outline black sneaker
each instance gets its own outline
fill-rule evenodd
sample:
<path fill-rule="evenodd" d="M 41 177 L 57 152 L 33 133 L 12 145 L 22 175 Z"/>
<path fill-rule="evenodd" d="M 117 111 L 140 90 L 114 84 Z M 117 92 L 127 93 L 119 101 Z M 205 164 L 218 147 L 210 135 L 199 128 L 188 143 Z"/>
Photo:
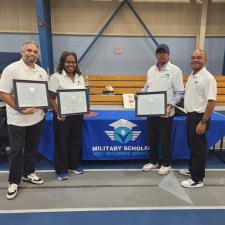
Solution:
<path fill-rule="evenodd" d="M 38 184 L 39 185 L 44 183 L 44 180 L 39 177 L 34 173 L 32 173 L 26 176 L 23 176 L 22 179 L 23 181 L 28 182 L 34 184 Z"/>
<path fill-rule="evenodd" d="M 14 183 L 10 184 L 9 185 L 8 190 L 6 194 L 6 198 L 9 200 L 10 200 L 16 197 L 18 192 L 18 185 Z"/>

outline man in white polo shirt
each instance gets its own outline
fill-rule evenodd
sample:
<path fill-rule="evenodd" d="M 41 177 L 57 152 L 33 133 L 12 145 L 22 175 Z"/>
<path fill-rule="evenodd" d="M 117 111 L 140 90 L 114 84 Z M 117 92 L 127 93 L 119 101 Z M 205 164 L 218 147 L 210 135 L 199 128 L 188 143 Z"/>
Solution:
<path fill-rule="evenodd" d="M 179 172 L 187 176 L 191 176 L 191 179 L 188 179 L 180 183 L 183 187 L 192 188 L 205 186 L 203 180 L 205 176 L 205 166 L 207 154 L 208 146 L 207 147 L 206 130 L 208 129 L 210 120 L 210 116 L 214 109 L 216 101 L 217 89 L 216 81 L 212 74 L 205 68 L 207 61 L 207 57 L 205 51 L 201 49 L 197 49 L 192 53 L 191 60 L 191 66 L 193 71 L 189 77 L 186 85 L 185 90 L 184 105 L 187 112 L 187 134 L 188 144 L 191 151 L 191 156 L 189 160 L 189 170 L 180 170 Z"/>
<path fill-rule="evenodd" d="M 44 114 L 43 110 L 35 108 L 29 108 L 22 110 L 17 110 L 13 91 L 13 80 L 16 79 L 24 80 L 47 81 L 48 79 L 47 72 L 39 66 L 34 63 L 38 60 L 39 51 L 39 47 L 37 43 L 33 41 L 29 41 L 22 46 L 21 53 L 22 57 L 21 60 L 11 64 L 3 71 L 0 83 L 0 97 L 7 105 L 7 119 L 10 143 L 10 156 L 9 186 L 6 195 L 7 199 L 12 199 L 16 197 L 19 185 L 21 180 L 36 184 L 42 184 L 44 181 L 35 174 L 35 160 L 38 147 L 44 126 Z"/>
<path fill-rule="evenodd" d="M 157 48 L 155 53 L 157 61 L 157 64 L 151 67 L 148 72 L 147 77 L 147 81 L 143 91 L 153 92 L 162 91 L 167 91 L 167 103 L 166 116 L 159 116 L 149 117 L 147 121 L 149 130 L 150 157 L 150 162 L 143 167 L 143 171 L 149 171 L 159 166 L 159 157 L 158 151 L 159 143 L 162 143 L 163 158 L 162 159 L 161 166 L 158 172 L 161 175 L 166 175 L 171 169 L 171 162 L 172 158 L 171 153 L 171 139 L 172 127 L 174 111 L 174 106 L 180 101 L 183 96 L 184 92 L 183 78 L 182 71 L 176 66 L 170 62 L 170 56 L 169 47 L 164 44 L 160 44 Z"/>

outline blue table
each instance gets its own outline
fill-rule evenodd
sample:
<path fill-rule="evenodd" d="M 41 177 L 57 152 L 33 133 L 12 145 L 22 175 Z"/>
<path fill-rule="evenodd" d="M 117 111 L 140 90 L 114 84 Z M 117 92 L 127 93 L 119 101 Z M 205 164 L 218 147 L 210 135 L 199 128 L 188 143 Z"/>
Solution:
<path fill-rule="evenodd" d="M 148 158 L 149 153 L 148 138 L 146 122 L 146 118 L 140 117 L 135 117 L 134 111 L 126 111 L 122 110 L 118 111 L 108 110 L 96 110 L 97 115 L 94 117 L 85 117 L 84 120 L 83 139 L 82 154 L 84 160 L 112 160 L 135 159 L 141 159 Z M 188 158 L 190 153 L 187 145 L 186 134 L 186 124 L 185 117 L 179 116 L 174 118 L 172 137 L 172 153 L 174 159 L 183 159 Z M 40 144 L 39 151 L 50 160 L 53 160 L 54 156 L 54 141 L 53 130 L 52 113 L 48 112 L 46 115 L 46 124 L 43 136 Z M 212 146 L 222 138 L 225 136 L 225 116 L 218 113 L 213 113 L 211 120 L 211 125 L 207 134 L 208 142 L 208 147 Z"/>

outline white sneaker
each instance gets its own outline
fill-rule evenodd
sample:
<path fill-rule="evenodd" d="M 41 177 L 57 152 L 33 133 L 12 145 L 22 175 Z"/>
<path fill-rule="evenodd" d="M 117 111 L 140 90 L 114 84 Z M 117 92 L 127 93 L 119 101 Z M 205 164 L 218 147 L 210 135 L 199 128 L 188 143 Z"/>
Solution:
<path fill-rule="evenodd" d="M 22 180 L 30 183 L 39 185 L 44 183 L 44 180 L 39 177 L 34 173 L 32 173 L 26 176 L 24 176 L 23 175 Z"/>
<path fill-rule="evenodd" d="M 158 174 L 163 175 L 165 175 L 169 173 L 171 169 L 171 166 L 169 166 L 167 167 L 162 165 L 159 170 L 158 173 Z"/>
<path fill-rule="evenodd" d="M 204 182 L 203 181 L 195 182 L 191 179 L 187 179 L 187 180 L 181 182 L 181 186 L 185 187 L 186 188 L 196 188 L 203 187 L 204 186 Z"/>
<path fill-rule="evenodd" d="M 178 172 L 183 175 L 187 176 L 191 176 L 191 174 L 189 170 L 187 169 L 180 169 Z"/>
<path fill-rule="evenodd" d="M 156 169 L 158 166 L 158 162 L 157 164 L 147 163 L 149 164 L 145 164 L 142 169 L 143 171 L 147 172 L 153 169 Z"/>
<path fill-rule="evenodd" d="M 16 196 L 18 192 L 18 185 L 14 183 L 10 184 L 9 183 L 7 194 L 6 192 L 6 197 L 9 201 L 10 200 L 16 197 Z"/>

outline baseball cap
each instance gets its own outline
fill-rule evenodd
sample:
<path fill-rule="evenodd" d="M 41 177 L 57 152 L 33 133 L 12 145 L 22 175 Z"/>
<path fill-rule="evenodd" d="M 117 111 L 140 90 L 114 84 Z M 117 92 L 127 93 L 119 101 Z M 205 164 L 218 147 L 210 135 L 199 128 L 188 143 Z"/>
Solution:
<path fill-rule="evenodd" d="M 155 54 L 157 54 L 159 50 L 163 50 L 167 53 L 169 54 L 170 52 L 169 53 L 169 49 L 168 45 L 164 44 L 161 44 L 157 46 Z"/>

